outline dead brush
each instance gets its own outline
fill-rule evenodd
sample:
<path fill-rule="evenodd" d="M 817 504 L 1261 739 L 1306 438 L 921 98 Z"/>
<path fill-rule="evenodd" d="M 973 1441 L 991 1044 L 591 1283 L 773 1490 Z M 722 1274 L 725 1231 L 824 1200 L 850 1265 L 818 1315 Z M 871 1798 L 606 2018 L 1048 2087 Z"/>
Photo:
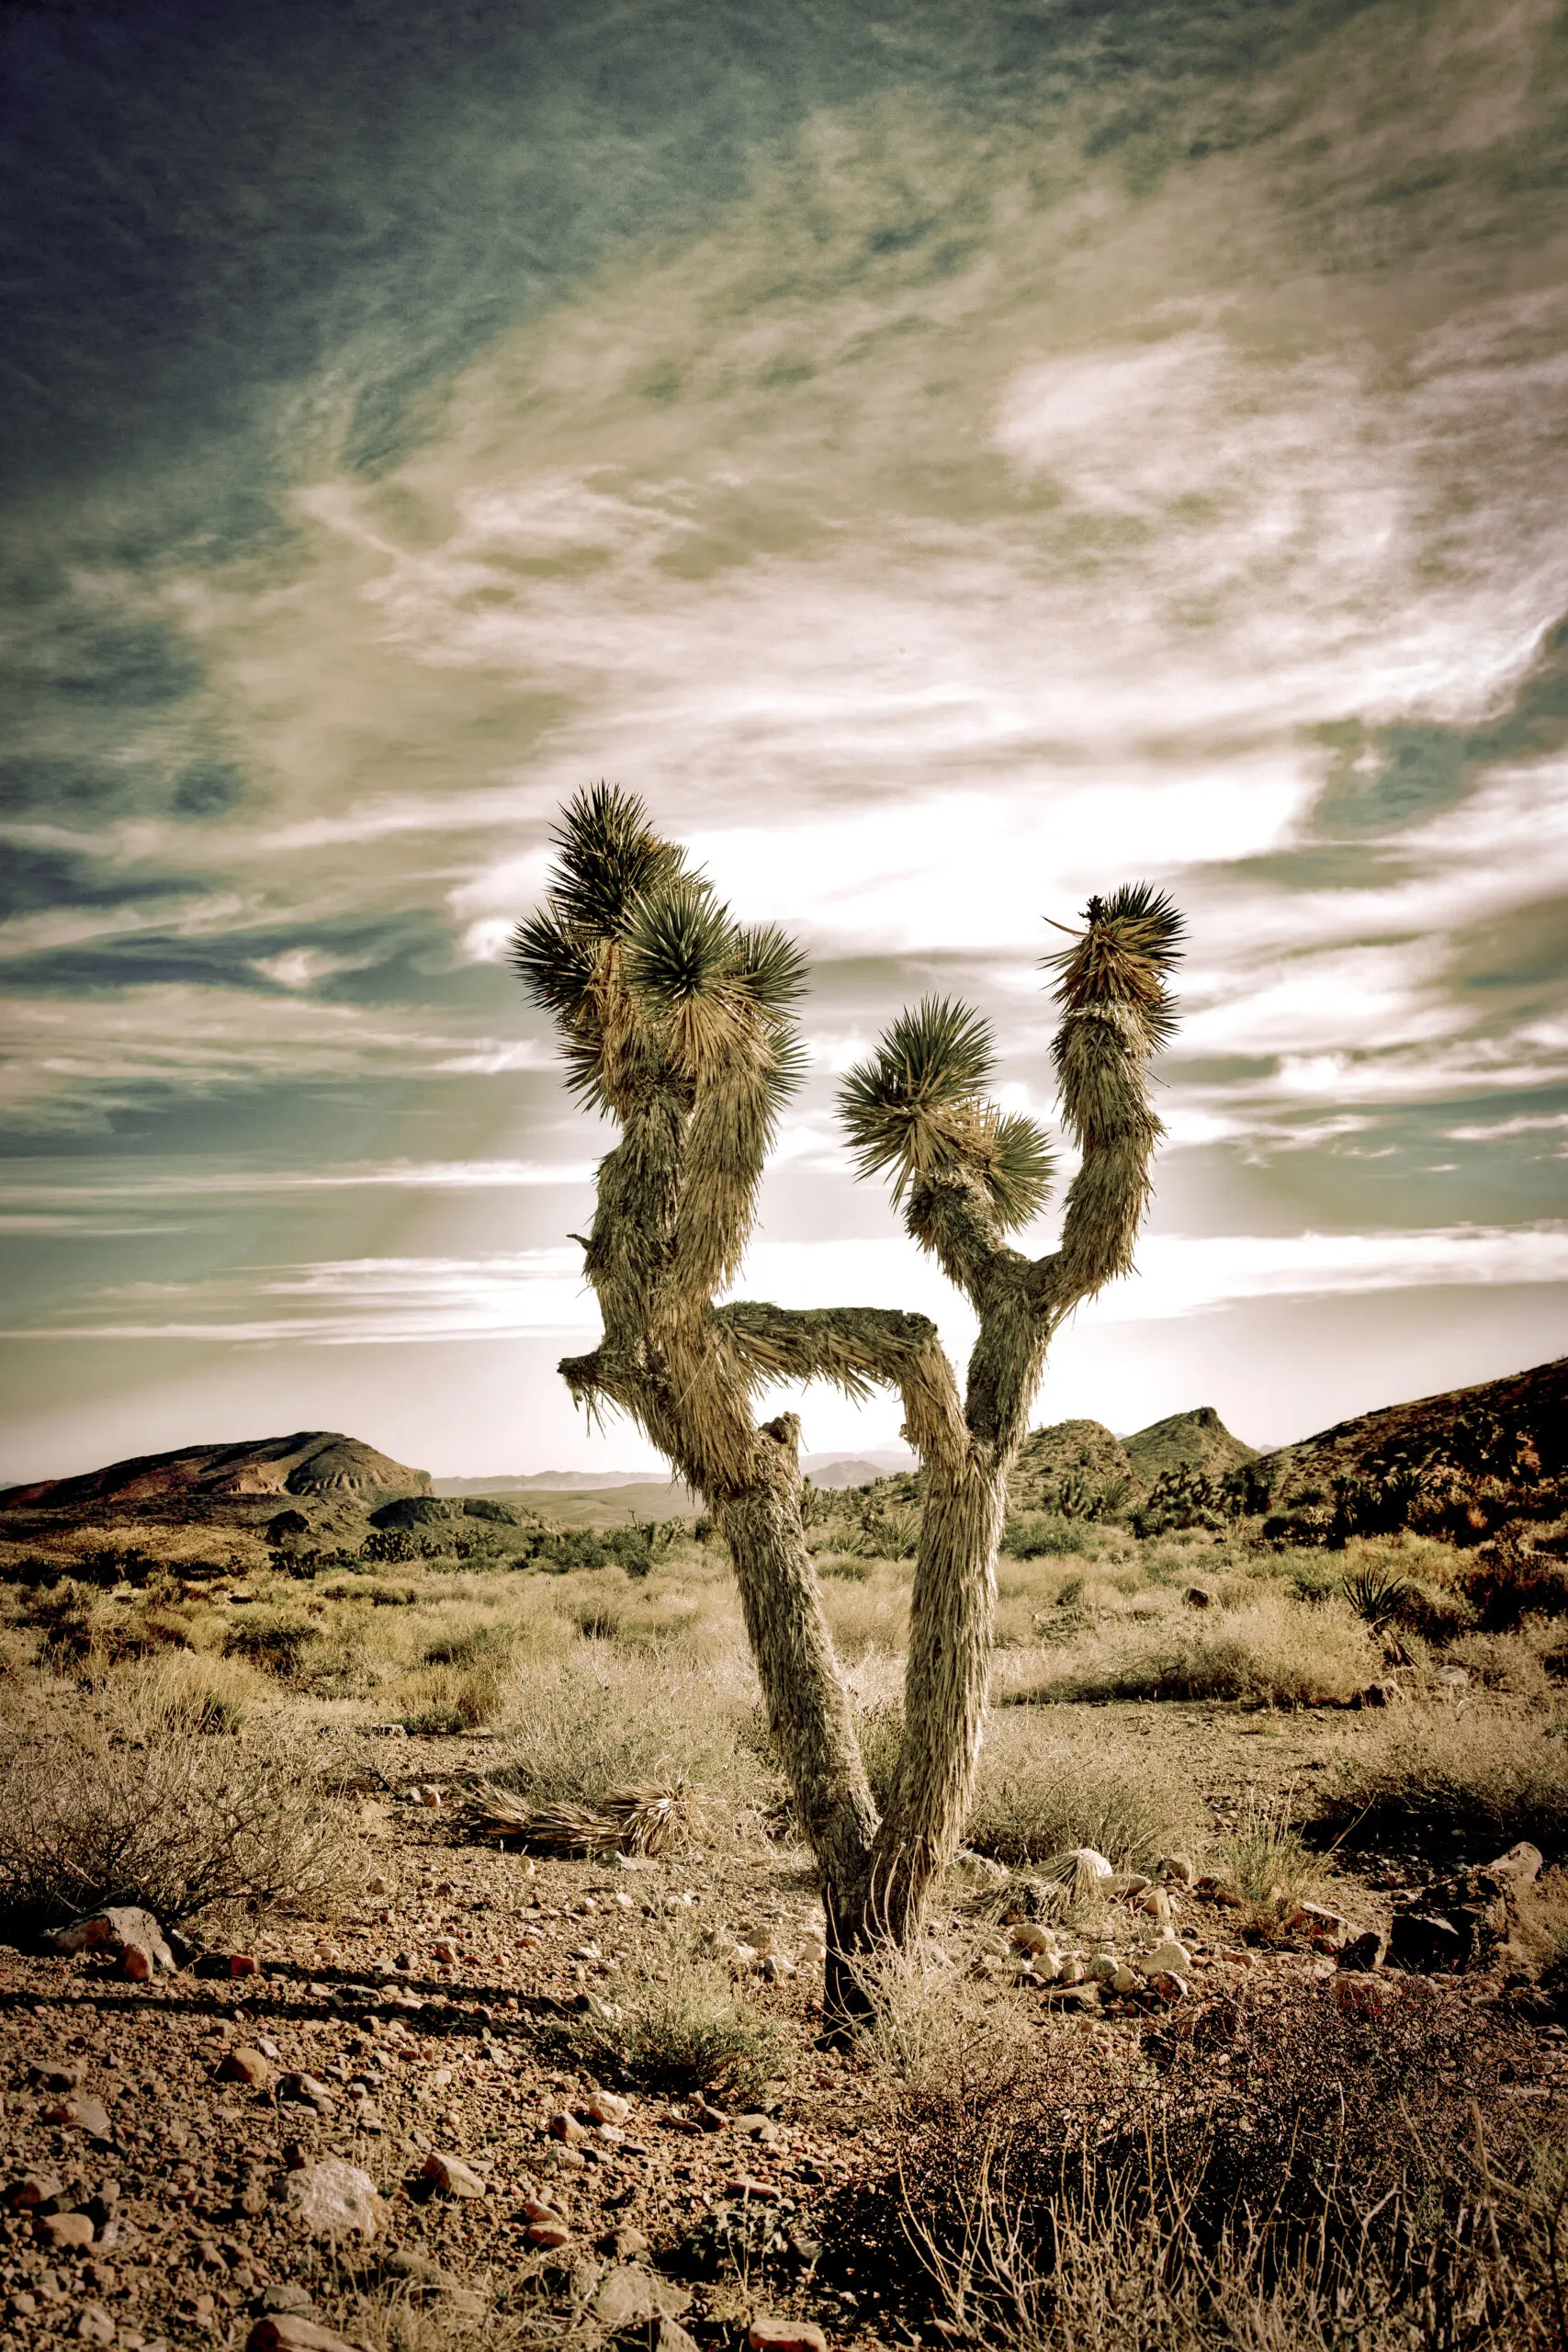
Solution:
<path fill-rule="evenodd" d="M 561 1799 L 534 1807 L 512 1792 L 490 1783 L 476 1792 L 468 1807 L 469 1825 L 483 1835 L 518 1838 L 524 1846 L 546 1854 L 607 1857 L 615 1853 L 654 1859 L 687 1849 L 706 1834 L 707 1822 L 699 1795 L 682 1777 L 670 1783 L 643 1783 L 609 1791 L 591 1804 Z"/>

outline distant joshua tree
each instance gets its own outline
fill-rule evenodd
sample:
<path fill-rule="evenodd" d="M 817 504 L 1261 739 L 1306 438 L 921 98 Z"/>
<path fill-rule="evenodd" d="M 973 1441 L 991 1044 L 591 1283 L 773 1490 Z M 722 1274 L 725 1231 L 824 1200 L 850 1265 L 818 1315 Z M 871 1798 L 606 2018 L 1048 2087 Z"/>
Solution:
<path fill-rule="evenodd" d="M 572 799 L 555 834 L 559 859 L 545 906 L 516 931 L 513 960 L 531 997 L 558 1022 L 572 1091 L 619 1124 L 622 1140 L 602 1159 L 584 1266 L 604 1318 L 601 1344 L 558 1367 L 579 1404 L 621 1407 L 705 1502 L 730 1552 L 773 1735 L 820 1872 L 829 1932 L 825 2013 L 841 2024 L 866 2008 L 856 1955 L 914 1933 L 931 1884 L 956 1851 L 981 1748 L 1005 1491 L 1054 1331 L 1076 1305 L 1131 1268 L 1161 1127 L 1150 1105 L 1148 1063 L 1174 1027 L 1165 978 L 1179 956 L 1183 920 L 1168 898 L 1137 884 L 1089 901 L 1082 927 L 1050 958 L 1061 1015 L 1053 1050 L 1065 1119 L 1081 1153 L 1057 1251 L 1032 1261 L 1006 1244 L 1046 1201 L 1052 1159 L 1042 1130 L 986 1099 L 995 1052 L 988 1024 L 964 1004 L 935 998 L 900 1014 L 839 1091 L 839 1109 L 863 1177 L 889 1177 L 908 1230 L 966 1296 L 980 1321 L 964 1396 L 931 1321 L 920 1315 L 851 1306 L 791 1312 L 765 1303 L 714 1303 L 739 1272 L 777 1117 L 804 1068 L 794 1009 L 807 978 L 801 951 L 777 930 L 740 927 L 633 796 L 602 785 Z M 877 1816 L 804 1535 L 795 1416 L 757 1424 L 752 1399 L 773 1382 L 825 1378 L 856 1400 L 885 1385 L 902 1396 L 905 1436 L 929 1472 L 912 1589 L 903 1741 L 886 1812 Z"/>

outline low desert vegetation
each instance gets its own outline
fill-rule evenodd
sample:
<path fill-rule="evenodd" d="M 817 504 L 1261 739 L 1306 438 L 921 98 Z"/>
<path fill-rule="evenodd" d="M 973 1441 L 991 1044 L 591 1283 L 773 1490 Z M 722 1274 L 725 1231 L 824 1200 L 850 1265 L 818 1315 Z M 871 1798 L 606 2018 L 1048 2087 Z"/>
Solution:
<path fill-rule="evenodd" d="M 325 1772 L 275 1736 L 214 1738 L 204 1725 L 205 1710 L 143 1686 L 125 1702 L 75 1712 L 64 1724 L 28 1707 L 0 1731 L 0 1917 L 11 1931 L 36 1931 L 107 1903 L 144 1906 L 168 1927 L 229 1913 L 282 1908 L 329 1911 L 349 1880 L 354 1841 Z"/>
<path fill-rule="evenodd" d="M 1548 1865 L 1514 1932 L 1544 2000 L 1567 2004 L 1568 1669 L 1563 1619 L 1530 1607 L 1475 1601 L 1476 1548 L 1420 1530 L 1349 1535 L 1342 1546 L 1279 1543 L 1257 1516 L 1139 1532 L 1121 1508 L 1021 1513 L 999 1560 L 991 1713 L 963 1833 L 970 1854 L 919 1941 L 867 1967 L 873 2013 L 840 2080 L 859 2086 L 853 2176 L 816 2220 L 829 2247 L 811 2283 L 834 2342 L 886 2341 L 888 2326 L 1009 2352 L 1565 2352 L 1559 2312 L 1568 2176 L 1559 2109 L 1510 2093 L 1536 2062 L 1512 2042 L 1509 2006 L 1405 1977 L 1391 2007 L 1360 2017 L 1304 1979 L 1264 2001 L 1226 1994 L 1116 2040 L 1050 2013 L 1006 1950 L 1017 1902 L 1089 1952 L 1142 1931 L 1133 1887 L 1176 1854 L 1226 1890 L 1214 1931 L 1264 1968 L 1291 1963 L 1303 1902 L 1359 1917 L 1382 1871 L 1484 1860 L 1528 1838 Z M 0 1554 L 0 1922 L 21 1943 L 94 1902 L 136 1902 L 200 1938 L 305 1918 L 324 1937 L 396 1868 L 400 1819 L 452 1849 L 500 1849 L 516 1879 L 494 1913 L 527 1920 L 532 1866 L 627 1888 L 640 1933 L 624 1961 L 522 2028 L 541 2068 L 648 2101 L 767 2107 L 796 2130 L 834 2110 L 814 2072 L 821 1973 L 803 1921 L 816 1888 L 744 1636 L 726 1546 L 712 1530 L 674 1529 L 649 1560 L 536 1544 L 539 1528 L 468 1519 L 486 1548 L 313 1559 L 126 1530 L 40 1567 L 37 1545 Z M 885 1797 L 900 1751 L 911 1580 L 898 1480 L 814 1506 L 807 1532 L 873 1792 Z M 446 2343 L 558 2341 L 563 2313 L 498 2297 L 482 2328 L 347 2270 L 315 2289 L 356 2341 L 412 2352 Z M 758 1887 L 779 1889 L 799 1973 L 767 1982 L 735 1956 Z M 623 1824 L 671 1804 L 671 1839 L 649 1860 Z M 400 1812 L 412 1781 L 441 1783 L 440 1813 Z M 745 2270 L 732 2306 L 783 2281 Z M 562 1918 L 562 1941 L 607 1931 Z"/>

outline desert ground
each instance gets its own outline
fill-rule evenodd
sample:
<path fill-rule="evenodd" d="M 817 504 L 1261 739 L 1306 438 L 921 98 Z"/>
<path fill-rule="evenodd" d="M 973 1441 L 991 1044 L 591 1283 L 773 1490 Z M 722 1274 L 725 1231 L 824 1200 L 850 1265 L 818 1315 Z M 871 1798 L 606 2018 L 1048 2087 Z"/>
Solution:
<path fill-rule="evenodd" d="M 4 1544 L 0 1775 L 0 2342 L 232 2346 L 797 2346 L 1414 2347 L 1563 2345 L 1568 2243 L 1568 1644 L 1551 1524 L 1524 1549 L 1404 1529 L 1309 1543 L 1168 1470 L 1157 1510 L 1066 1468 L 1047 1446 L 1000 1560 L 992 1709 L 965 1847 L 918 1949 L 879 1963 L 877 2022 L 847 2049 L 824 2046 L 818 1892 L 773 1758 L 724 1550 L 699 1518 L 637 1521 L 623 1498 L 413 1498 L 372 1521 L 351 1497 L 294 1514 L 100 1509 L 44 1532 L 13 1510 Z M 897 1736 L 919 1486 L 897 1477 L 811 1500 L 810 1541 L 874 1781 Z"/>

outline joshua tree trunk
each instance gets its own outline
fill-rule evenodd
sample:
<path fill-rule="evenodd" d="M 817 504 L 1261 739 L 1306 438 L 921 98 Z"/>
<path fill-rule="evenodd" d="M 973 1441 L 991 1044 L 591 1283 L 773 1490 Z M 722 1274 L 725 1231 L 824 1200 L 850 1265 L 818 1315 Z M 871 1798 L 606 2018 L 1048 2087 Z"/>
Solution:
<path fill-rule="evenodd" d="M 1057 1252 L 1032 1261 L 1002 1238 L 1039 1213 L 1049 1185 L 1049 1156 L 1038 1129 L 985 1101 L 993 1052 L 986 1025 L 961 1005 L 931 1001 L 894 1021 L 875 1056 L 845 1081 L 839 1104 L 863 1175 L 889 1173 L 909 1232 L 967 1296 L 980 1322 L 964 1396 L 928 1318 L 885 1310 L 712 1304 L 739 1271 L 776 1113 L 798 1073 L 791 1006 L 805 982 L 799 956 L 777 933 L 740 931 L 630 797 L 601 786 L 572 803 L 558 837 L 562 856 L 548 904 L 517 933 L 516 962 L 533 996 L 557 1016 L 575 1091 L 622 1124 L 623 1141 L 603 1160 L 584 1266 L 604 1318 L 601 1347 L 560 1367 L 578 1401 L 626 1408 L 708 1504 L 732 1558 L 773 1738 L 820 1873 L 829 1938 L 825 2010 L 841 2022 L 865 2011 L 863 1955 L 917 1930 L 930 1886 L 957 1849 L 981 1748 L 1005 1491 L 1055 1328 L 1074 1305 L 1130 1267 L 1160 1129 L 1147 1101 L 1147 1062 L 1171 1025 L 1163 977 L 1177 955 L 1180 921 L 1168 902 L 1136 885 L 1089 905 L 1084 929 L 1054 962 L 1062 1016 L 1054 1050 L 1066 1119 L 1081 1150 Z M 886 1385 L 903 1397 L 905 1438 L 921 1456 L 928 1478 L 912 1591 L 903 1740 L 884 1816 L 874 1803 L 805 1538 L 795 1419 L 756 1424 L 751 1399 L 772 1381 L 828 1379 L 856 1398 Z"/>

